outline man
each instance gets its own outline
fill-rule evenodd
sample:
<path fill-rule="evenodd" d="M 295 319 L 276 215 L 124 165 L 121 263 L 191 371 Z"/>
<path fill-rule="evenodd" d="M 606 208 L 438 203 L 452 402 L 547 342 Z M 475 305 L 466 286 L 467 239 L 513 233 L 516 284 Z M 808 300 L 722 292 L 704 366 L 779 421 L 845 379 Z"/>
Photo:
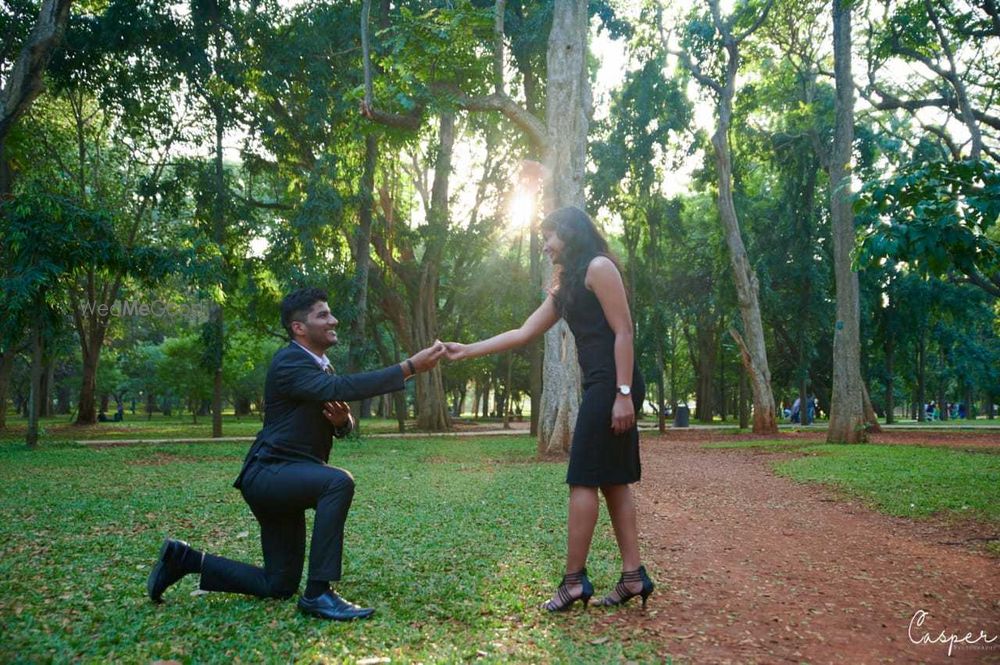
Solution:
<path fill-rule="evenodd" d="M 349 472 L 327 465 L 333 437 L 345 437 L 354 426 L 346 403 L 403 389 L 405 378 L 433 368 L 445 350 L 440 341 L 401 363 L 376 371 L 343 376 L 334 375 L 324 351 L 338 342 L 336 328 L 338 322 L 329 309 L 326 292 L 309 287 L 286 296 L 281 305 L 281 321 L 292 341 L 274 355 L 265 381 L 265 423 L 249 451 L 234 486 L 238 487 L 260 525 L 264 564 L 262 568 L 199 552 L 184 542 L 167 538 L 146 584 L 152 601 L 159 602 L 164 591 L 188 573 L 200 573 L 200 589 L 241 593 L 262 597 L 290 598 L 298 589 L 305 557 L 305 509 L 315 509 L 307 585 L 297 605 L 306 614 L 334 621 L 368 618 L 375 610 L 348 603 L 330 588 L 330 583 L 340 580 L 344 526 L 354 493 L 354 480 Z"/>

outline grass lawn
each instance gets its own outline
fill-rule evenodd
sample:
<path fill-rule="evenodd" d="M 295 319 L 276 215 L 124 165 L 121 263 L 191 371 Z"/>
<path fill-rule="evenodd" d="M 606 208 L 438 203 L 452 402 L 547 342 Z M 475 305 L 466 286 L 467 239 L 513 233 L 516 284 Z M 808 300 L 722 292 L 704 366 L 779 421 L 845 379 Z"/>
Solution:
<path fill-rule="evenodd" d="M 189 577 L 168 591 L 163 606 L 152 605 L 145 596 L 145 580 L 164 536 L 172 535 L 210 552 L 260 563 L 258 526 L 232 484 L 247 446 L 237 442 L 93 449 L 71 444 L 46 444 L 34 452 L 12 442 L 0 446 L 0 661 L 148 662 L 161 659 L 195 662 L 349 662 L 369 658 L 432 662 L 483 661 L 580 662 L 665 661 L 651 634 L 598 631 L 599 610 L 548 616 L 535 608 L 558 583 L 564 554 L 566 498 L 563 464 L 534 461 L 535 440 L 525 436 L 465 439 L 349 441 L 336 443 L 332 462 L 353 472 L 358 485 L 347 528 L 344 582 L 338 588 L 347 598 L 378 608 L 372 620 L 354 623 L 328 623 L 299 615 L 293 601 L 266 601 L 226 594 L 193 595 L 197 577 Z M 617 579 L 619 564 L 609 521 L 602 513 L 589 569 L 599 592 L 608 590 Z"/>
<path fill-rule="evenodd" d="M 67 441 L 106 439 L 130 440 L 135 439 L 211 438 L 212 427 L 211 416 L 201 416 L 195 424 L 190 415 L 170 416 L 155 413 L 150 420 L 144 415 L 126 413 L 125 421 L 121 422 L 98 423 L 90 426 L 75 426 L 68 416 L 45 418 L 40 421 L 43 441 Z M 254 437 L 262 427 L 262 421 L 255 415 L 243 416 L 238 419 L 232 414 L 223 414 L 223 436 L 228 437 Z M 26 419 L 8 414 L 7 428 L 0 432 L 0 441 L 24 441 L 27 425 Z M 360 421 L 364 433 L 393 433 L 398 431 L 397 420 L 376 418 Z M 412 431 L 416 421 L 407 421 L 407 431 Z M 493 424 L 483 420 L 482 425 Z M 501 427 L 498 420 L 494 426 Z"/>
<path fill-rule="evenodd" d="M 794 451 L 805 455 L 774 464 L 776 472 L 800 482 L 815 482 L 827 484 L 862 499 L 877 509 L 896 516 L 921 518 L 936 515 L 975 519 L 1000 525 L 1000 453 L 995 450 L 975 451 L 916 445 L 832 445 L 793 441 L 744 441 L 705 445 L 712 448 L 763 448 L 776 451 Z"/>

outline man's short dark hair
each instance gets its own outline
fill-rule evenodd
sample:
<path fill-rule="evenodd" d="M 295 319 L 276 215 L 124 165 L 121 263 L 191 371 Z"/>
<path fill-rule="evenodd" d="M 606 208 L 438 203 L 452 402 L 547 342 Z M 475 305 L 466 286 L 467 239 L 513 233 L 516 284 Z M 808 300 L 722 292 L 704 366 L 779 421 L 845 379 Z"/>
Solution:
<path fill-rule="evenodd" d="M 316 302 L 328 302 L 328 296 L 326 291 L 317 288 L 307 287 L 295 291 L 285 296 L 281 302 L 280 311 L 281 323 L 291 339 L 295 339 L 290 325 L 294 321 L 305 322 L 309 312 Z"/>

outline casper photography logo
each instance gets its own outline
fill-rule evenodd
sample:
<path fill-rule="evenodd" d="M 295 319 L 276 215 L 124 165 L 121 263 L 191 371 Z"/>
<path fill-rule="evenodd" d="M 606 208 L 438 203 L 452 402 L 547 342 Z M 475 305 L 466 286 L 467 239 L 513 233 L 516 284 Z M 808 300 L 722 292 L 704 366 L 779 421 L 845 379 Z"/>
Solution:
<path fill-rule="evenodd" d="M 920 609 L 911 618 L 908 628 L 908 636 L 911 643 L 919 645 L 940 645 L 947 648 L 947 655 L 951 656 L 953 652 L 960 649 L 985 651 L 994 650 L 1000 650 L 1000 634 L 992 633 L 985 629 L 953 631 L 949 626 L 939 630 L 940 622 L 927 621 L 930 616 L 930 612 Z"/>
<path fill-rule="evenodd" d="M 99 304 L 91 302 L 85 302 L 82 306 L 83 313 L 90 315 L 96 314 L 101 318 L 113 317 L 118 318 L 141 317 L 151 317 L 167 319 L 184 319 L 191 323 L 203 323 L 209 319 L 210 312 L 208 304 L 199 302 L 184 302 L 178 303 L 159 300 L 147 302 L 134 300 L 116 300 L 111 304 Z"/>

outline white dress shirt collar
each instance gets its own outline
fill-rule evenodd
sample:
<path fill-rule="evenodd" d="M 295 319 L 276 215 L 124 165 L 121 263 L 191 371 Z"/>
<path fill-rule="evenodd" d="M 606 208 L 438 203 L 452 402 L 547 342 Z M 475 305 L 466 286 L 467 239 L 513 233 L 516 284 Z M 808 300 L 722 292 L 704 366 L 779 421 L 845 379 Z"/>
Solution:
<path fill-rule="evenodd" d="M 327 367 L 331 364 L 330 360 L 324 355 L 326 354 L 320 356 L 315 354 L 303 345 L 293 340 L 293 343 L 297 345 L 309 354 L 319 366 L 321 370 L 326 371 Z"/>

